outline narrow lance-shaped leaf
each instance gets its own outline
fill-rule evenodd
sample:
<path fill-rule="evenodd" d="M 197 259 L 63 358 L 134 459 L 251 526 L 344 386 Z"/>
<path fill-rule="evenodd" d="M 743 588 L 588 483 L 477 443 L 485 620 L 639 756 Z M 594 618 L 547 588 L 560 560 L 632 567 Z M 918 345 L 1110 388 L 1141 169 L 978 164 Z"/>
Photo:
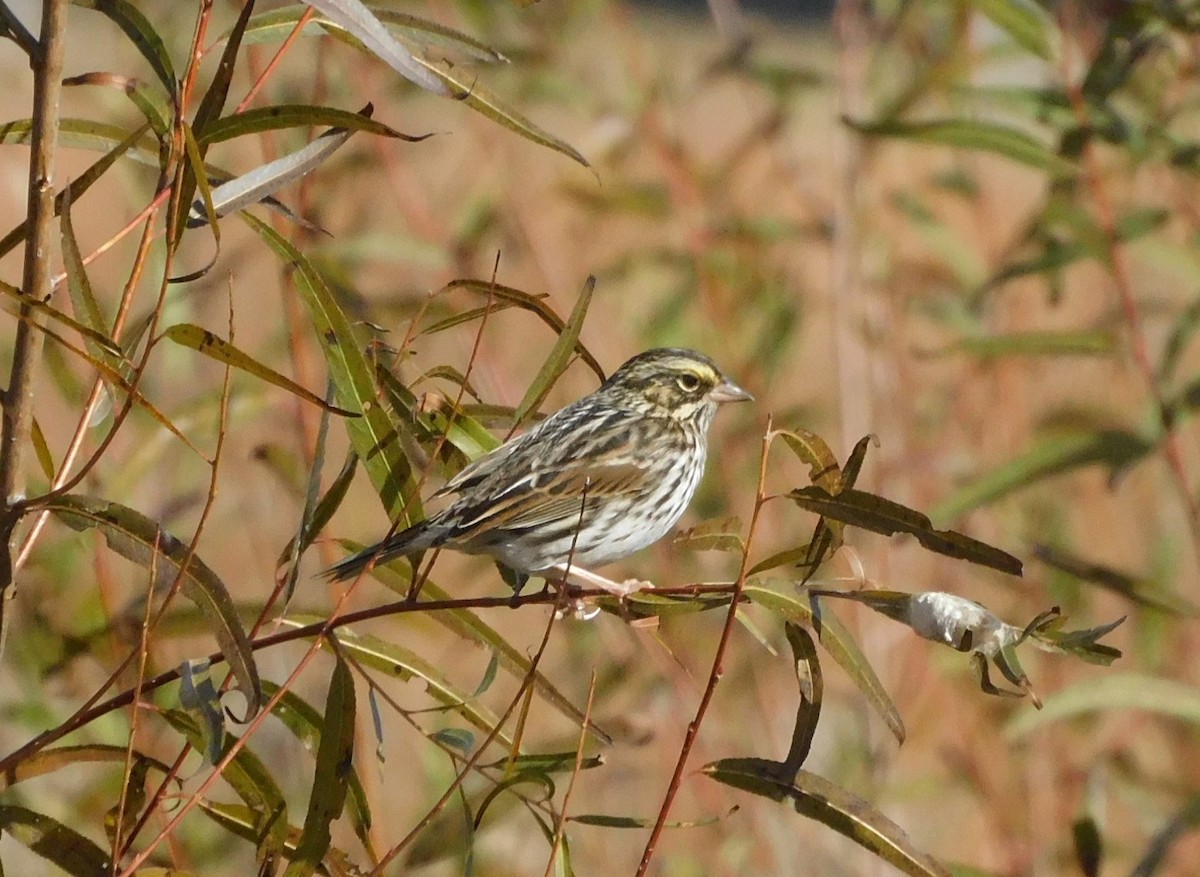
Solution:
<path fill-rule="evenodd" d="M 254 0 L 248 0 L 244 4 L 229 38 L 223 50 L 213 79 L 198 105 L 190 127 L 197 137 L 202 139 L 208 126 L 220 118 L 232 79 L 233 71 L 240 47 L 241 39 L 254 6 Z M 176 216 L 171 218 L 176 223 L 169 231 L 168 246 L 177 246 L 185 228 L 198 181 L 204 174 L 202 167 L 208 144 L 197 141 L 195 149 L 189 149 L 189 163 L 185 168 L 177 198 L 179 208 Z M 211 203 L 211 194 L 207 192 L 204 196 L 207 209 Z"/>
<path fill-rule="evenodd" d="M 1006 33 L 1016 43 L 1028 51 L 1043 59 L 1049 60 L 1051 56 L 1052 37 L 1058 37 L 1053 22 L 1047 12 L 1029 0 L 969 0 L 970 4 Z"/>
<path fill-rule="evenodd" d="M 353 758 L 356 709 L 354 681 L 347 665 L 339 654 L 336 661 L 327 698 L 308 809 L 300 841 L 294 858 L 285 872 L 285 877 L 309 877 L 323 860 L 331 845 L 331 822 L 341 815 L 346 799 L 349 771 Z"/>
<path fill-rule="evenodd" d="M 212 201 L 216 216 L 222 217 L 264 200 L 279 189 L 305 176 L 323 162 L 348 140 L 353 132 L 343 128 L 336 128 L 325 132 L 310 144 L 271 162 L 261 165 L 246 173 L 217 186 L 212 191 Z M 202 204 L 193 203 L 187 226 L 193 227 L 207 221 Z"/>
<path fill-rule="evenodd" d="M 416 58 L 397 42 L 380 21 L 358 0 L 305 0 L 309 5 L 349 32 L 370 51 L 407 79 L 423 88 L 436 94 L 449 94 L 449 89 L 418 62 Z"/>
<path fill-rule="evenodd" d="M 365 3 L 366 8 L 402 43 L 423 49 L 444 48 L 459 52 L 474 61 L 493 63 L 507 60 L 499 51 L 466 34 L 436 22 L 421 18 L 378 3 Z M 248 44 L 284 39 L 290 34 L 306 9 L 306 5 L 292 5 L 253 16 L 247 28 L 243 43 Z M 331 35 L 361 49 L 366 47 L 344 27 L 324 16 L 318 15 L 305 28 L 302 35 Z"/>
<path fill-rule="evenodd" d="M 524 395 L 515 415 L 517 423 L 523 423 L 528 416 L 537 409 L 568 365 L 579 337 L 595 286 L 595 276 L 589 276 L 585 282 L 570 316 L 545 361 Z"/>
<path fill-rule="evenodd" d="M 272 712 L 304 746 L 309 751 L 315 754 L 319 752 L 325 719 L 317 709 L 291 691 L 285 691 L 276 703 Z M 367 797 L 359 775 L 351 760 L 346 766 L 347 776 L 347 803 L 355 833 L 375 859 L 370 838 L 371 814 Z M 279 691 L 279 687 L 264 680 L 264 694 L 271 699 Z"/>
<path fill-rule="evenodd" d="M 169 94 L 175 94 L 179 86 L 169 52 L 162 38 L 143 14 L 131 3 L 126 0 L 71 0 L 72 4 L 82 8 L 95 10 L 106 16 L 121 29 L 151 66 L 159 81 Z"/>
<path fill-rule="evenodd" d="M 1018 576 L 1022 574 L 1022 564 L 1019 559 L 1001 550 L 952 530 L 935 530 L 929 518 L 923 514 L 882 497 L 853 489 L 843 490 L 834 497 L 816 485 L 791 491 L 788 496 L 805 509 L 844 523 L 884 535 L 903 533 L 913 535 L 923 547 L 940 554 L 964 560 Z"/>
<path fill-rule="evenodd" d="M 261 702 L 261 688 L 251 646 L 226 587 L 219 577 L 194 554 L 189 559 L 187 546 L 171 535 L 163 532 L 157 522 L 128 507 L 101 499 L 78 495 L 68 494 L 50 497 L 37 505 L 38 509 L 49 510 L 75 530 L 99 529 L 111 549 L 127 559 L 148 569 L 153 562 L 157 574 L 156 588 L 170 586 L 182 567 L 182 592 L 202 610 L 247 701 L 246 718 L 256 714 Z"/>
<path fill-rule="evenodd" d="M 408 135 L 371 118 L 370 104 L 362 111 L 357 112 L 324 106 L 301 104 L 283 104 L 250 109 L 213 121 L 197 137 L 199 143 L 206 146 L 240 137 L 264 132 L 291 128 L 329 125 L 350 131 L 359 131 L 415 143 L 428 139 L 431 135 Z"/>
<path fill-rule="evenodd" d="M 108 321 L 102 312 L 94 294 L 83 260 L 71 217 L 70 187 L 66 188 L 68 196 L 64 204 L 60 219 L 62 250 L 72 305 L 78 319 L 98 334 L 106 334 Z M 94 357 L 104 360 L 113 369 L 119 368 L 118 358 L 113 357 L 109 349 L 94 340 L 94 336 L 84 335 L 84 342 Z"/>
<path fill-rule="evenodd" d="M 913 123 L 891 120 L 876 122 L 845 121 L 855 130 L 867 136 L 913 140 L 999 154 L 1021 163 L 1058 176 L 1069 176 L 1075 173 L 1075 165 L 1029 135 L 1014 128 L 995 123 L 962 119 L 949 119 Z"/>
<path fill-rule="evenodd" d="M 534 314 L 560 336 L 567 324 L 545 301 L 547 296 L 530 294 L 521 290 L 488 281 L 473 279 L 455 279 L 446 284 L 441 291 L 448 292 L 457 289 L 463 289 L 492 300 L 508 302 Z M 577 342 L 575 349 L 583 360 L 593 371 L 602 383 L 606 377 L 598 361 L 581 342 Z"/>
<path fill-rule="evenodd" d="M 212 359 L 250 374 L 270 384 L 281 388 L 303 400 L 337 415 L 348 417 L 359 417 L 356 413 L 328 404 L 320 397 L 281 374 L 257 361 L 241 350 L 213 333 L 197 325 L 184 323 L 174 325 L 165 330 L 160 337 L 166 338 L 180 345 L 197 351 Z"/>
<path fill-rule="evenodd" d="M 801 770 L 792 782 L 779 781 L 756 759 L 723 759 L 703 766 L 702 772 L 719 782 L 774 801 L 789 803 L 797 812 L 838 832 L 911 877 L 951 877 L 951 873 L 935 859 L 917 849 L 901 828 L 869 804 L 817 775 Z"/>
<path fill-rule="evenodd" d="M 851 635 L 835 616 L 818 611 L 815 615 L 809 602 L 798 599 L 794 596 L 753 583 L 744 589 L 743 594 L 748 602 L 761 606 L 785 621 L 814 628 L 823 648 L 850 676 L 855 685 L 885 722 L 899 743 L 904 743 L 906 733 L 902 717 L 868 661 Z"/>
<path fill-rule="evenodd" d="M 0 833 L 8 835 L 34 853 L 75 877 L 92 877 L 110 873 L 109 855 L 92 841 L 67 826 L 48 816 L 20 806 L 11 805 L 0 805 Z"/>
<path fill-rule="evenodd" d="M 115 162 L 143 140 L 150 128 L 149 121 L 128 134 L 126 138 L 115 145 L 81 174 L 70 181 L 70 185 L 58 193 L 55 198 L 55 215 L 60 215 L 68 197 L 75 201 L 94 184 Z M 5 255 L 26 238 L 28 233 L 28 220 L 23 220 L 0 240 L 0 256 Z"/>
<path fill-rule="evenodd" d="M 267 224 L 244 211 L 241 216 L 285 262 L 294 266 L 297 288 L 308 311 L 327 362 L 341 408 L 363 416 L 345 420 L 350 441 L 363 464 L 390 520 L 410 525 L 419 505 L 406 505 L 406 500 L 416 495 L 405 487 L 413 482 L 410 466 L 401 443 L 397 425 L 385 406 L 377 402 L 373 369 L 356 338 L 349 321 L 320 275 L 305 256 Z"/>
<path fill-rule="evenodd" d="M 1050 476 L 1097 463 L 1107 466 L 1114 475 L 1148 455 L 1154 449 L 1154 442 L 1129 431 L 1117 429 L 1099 429 L 1092 431 L 1075 431 L 1048 436 L 1038 441 L 1024 453 L 970 482 L 935 508 L 933 514 L 938 520 L 952 520 L 967 512 L 992 502 L 1016 490 L 1030 486 Z"/>
<path fill-rule="evenodd" d="M 417 57 L 417 62 L 443 83 L 448 92 L 468 106 L 531 141 L 561 153 L 590 169 L 590 163 L 571 145 L 540 128 L 523 115 L 510 107 L 496 95 L 477 81 L 476 76 L 456 68 L 447 62 L 437 66 Z"/>

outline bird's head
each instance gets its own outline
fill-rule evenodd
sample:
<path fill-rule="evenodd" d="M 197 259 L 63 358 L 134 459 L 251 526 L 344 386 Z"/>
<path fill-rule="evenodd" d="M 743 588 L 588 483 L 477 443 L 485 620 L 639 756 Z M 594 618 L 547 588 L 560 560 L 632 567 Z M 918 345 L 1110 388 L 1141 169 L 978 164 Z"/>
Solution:
<path fill-rule="evenodd" d="M 635 409 L 648 416 L 668 417 L 683 421 L 698 421 L 706 428 L 720 403 L 752 400 L 752 396 L 723 375 L 710 358 L 696 351 L 678 348 L 657 348 L 642 353 L 628 360 L 608 378 L 601 390 L 617 404 Z"/>

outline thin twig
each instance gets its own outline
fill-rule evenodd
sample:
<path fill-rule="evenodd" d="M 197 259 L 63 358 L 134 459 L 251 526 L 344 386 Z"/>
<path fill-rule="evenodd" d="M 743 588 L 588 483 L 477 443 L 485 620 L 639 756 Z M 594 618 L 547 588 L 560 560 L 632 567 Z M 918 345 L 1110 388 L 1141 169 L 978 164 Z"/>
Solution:
<path fill-rule="evenodd" d="M 556 856 L 559 848 L 562 844 L 570 799 L 577 778 L 582 768 L 587 732 L 594 699 L 596 680 L 596 672 L 593 668 L 590 678 L 587 698 L 584 710 L 584 716 L 578 741 L 574 766 L 564 794 L 560 813 L 558 817 L 544 876 L 549 877 L 553 871 Z"/>
<path fill-rule="evenodd" d="M 765 487 L 768 453 L 773 434 L 771 419 L 769 415 L 766 430 L 763 437 L 756 497 L 743 550 L 740 571 L 731 591 L 732 597 L 723 629 L 717 645 L 707 683 L 694 717 L 688 726 L 674 771 L 636 873 L 638 877 L 645 874 L 652 858 L 682 780 L 683 774 L 701 724 L 706 714 L 718 683 L 724 672 L 724 660 L 736 620 L 737 613 L 750 566 L 750 552 L 761 510 L 766 501 Z"/>

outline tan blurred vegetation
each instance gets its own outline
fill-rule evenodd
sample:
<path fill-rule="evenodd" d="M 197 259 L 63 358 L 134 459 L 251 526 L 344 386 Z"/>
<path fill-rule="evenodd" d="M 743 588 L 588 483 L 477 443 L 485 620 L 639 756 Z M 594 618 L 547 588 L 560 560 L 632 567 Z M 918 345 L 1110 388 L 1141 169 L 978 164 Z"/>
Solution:
<path fill-rule="evenodd" d="M 488 404 L 516 406 L 556 340 L 553 330 L 515 307 L 431 336 L 419 328 L 483 303 L 469 292 L 435 293 L 454 278 L 490 279 L 538 295 L 565 317 L 589 273 L 598 284 L 580 339 L 609 372 L 632 353 L 666 343 L 705 350 L 758 399 L 717 418 L 707 478 L 683 525 L 752 512 L 764 427 L 805 427 L 823 436 L 841 460 L 863 434 L 877 435 L 858 486 L 932 514 L 978 478 L 1069 429 L 1120 428 L 1152 435 L 1159 414 L 1131 350 L 1144 343 L 1155 361 L 1200 285 L 1195 173 L 1102 141 L 1082 160 L 1118 214 L 1154 207 L 1168 216 L 1150 231 L 1055 272 L 1036 272 L 980 292 L 987 280 L 1028 252 L 1020 236 L 1052 191 L 1046 172 L 999 155 L 914 140 L 863 137 L 841 122 L 919 107 L 918 117 L 1003 118 L 962 85 L 1053 85 L 1082 75 L 1107 23 L 1075 3 L 1049 63 L 1013 50 L 1002 32 L 964 3 L 881 4 L 874 19 L 843 3 L 840 40 L 826 23 L 748 21 L 749 47 L 739 55 L 705 17 L 674 17 L 613 2 L 487 4 L 434 1 L 400 6 L 501 48 L 512 63 L 477 68 L 482 83 L 588 158 L 594 173 L 452 101 L 419 92 L 383 65 L 335 39 L 298 39 L 255 103 L 321 103 L 354 110 L 372 101 L 377 121 L 431 139 L 412 144 L 362 133 L 280 199 L 329 234 L 310 233 L 256 207 L 321 269 L 349 315 L 385 328 L 385 344 L 415 336 L 397 373 L 418 393 L 455 398 L 459 387 L 426 371 L 451 365 Z M 1033 705 L 984 695 L 965 658 L 851 602 L 827 605 L 853 632 L 908 727 L 900 748 L 844 671 L 826 660 L 823 712 L 806 768 L 869 801 L 936 859 L 999 875 L 1080 874 L 1071 830 L 1093 818 L 1104 843 L 1103 875 L 1130 873 L 1153 838 L 1200 794 L 1195 617 L 1198 549 L 1172 468 L 1157 449 L 1113 477 L 1103 458 L 935 521 L 1024 558 L 1021 580 L 923 551 L 914 540 L 847 531 L 848 545 L 816 575 L 827 586 L 949 591 L 977 600 L 1016 626 L 1056 604 L 1081 628 L 1130 616 L 1107 640 L 1125 653 L 1111 668 L 1024 650 L 1023 666 L 1051 713 L 1056 695 L 1123 677 L 1108 707 L 1014 732 Z M 726 755 L 783 756 L 792 736 L 797 688 L 780 624 L 756 606 L 738 627 L 669 820 L 715 822 L 665 831 L 652 874 L 892 874 L 891 866 L 789 807 L 716 784 L 696 769 Z M 594 719 L 618 738 L 574 783 L 569 811 L 654 819 L 708 676 L 724 610 L 633 626 L 615 615 L 556 624 L 539 669 L 580 707 L 595 676 Z M 147 572 L 109 552 L 102 538 L 51 521 L 21 575 L 0 675 L 0 757 L 67 718 L 136 644 Z M 250 623 L 274 587 L 279 555 L 299 525 L 322 412 L 288 393 L 236 372 L 214 502 L 196 551 L 226 584 Z M 163 324 L 197 322 L 235 344 L 321 396 L 327 367 L 287 272 L 245 224 L 228 218 L 213 270 L 168 292 Z M 138 409 L 78 491 L 131 505 L 187 542 L 209 496 L 209 466 Z M 381 700 L 382 741 L 377 741 L 360 679 L 355 762 L 373 809 L 375 846 L 386 851 L 421 820 L 455 775 L 449 760 Z M 216 439 L 223 369 L 190 350 L 163 346 L 141 390 L 209 455 Z M 105 847 L 103 817 L 122 791 L 116 764 L 75 766 L 0 793 L 72 826 Z M 374 541 L 390 523 L 363 473 L 303 564 L 289 614 L 327 615 L 341 594 L 314 575 L 343 553 L 332 537 Z M 486 674 L 488 651 L 414 613 L 354 627 L 409 648 L 469 694 Z M 529 814 L 502 795 L 471 844 L 474 874 L 541 874 L 550 850 Z M 83 253 L 106 241 L 153 197 L 154 171 L 121 162 L 73 208 Z M 56 461 L 69 441 L 95 370 L 50 344 L 41 362 L 35 414 Z M 253 873 L 255 850 L 193 813 L 154 860 L 205 875 Z M 664 542 L 607 572 L 673 585 L 735 578 L 739 556 Z M 1196 36 L 1167 33 L 1122 99 L 1194 105 Z M 65 75 L 108 69 L 148 76 L 108 20 L 72 7 Z M 635 872 L 647 831 L 569 825 L 572 866 L 581 875 Z M 311 783 L 311 756 L 278 722 L 268 719 L 250 745 L 282 785 L 298 827 Z M 1124 572 L 1151 593 L 1186 600 L 1183 612 L 1164 612 L 1032 560 L 1042 543 Z M 453 800 L 416 842 L 406 874 L 463 874 L 467 844 L 461 803 Z M 236 174 L 301 146 L 314 132 L 298 128 L 214 145 L 208 158 Z M 767 504 L 753 539 L 753 560 L 807 541 L 814 518 L 780 499 Z M 213 648 L 206 625 L 182 614 L 152 639 L 148 675 Z M 487 561 L 444 554 L 432 578 L 456 597 L 508 594 Z M 116 88 L 66 88 L 62 114 L 134 127 L 141 117 Z M 531 752 L 574 750 L 580 730 L 535 697 L 522 740 Z M 479 613 L 525 655 L 537 648 L 550 610 L 530 605 Z M 32 79 L 17 48 L 0 45 L 0 118 L 28 117 Z M 112 311 L 130 269 L 136 233 L 88 265 L 96 296 Z M 1083 352 L 1033 355 L 971 342 L 1033 332 L 1087 333 Z M 21 220 L 29 149 L 3 145 L 1 232 Z M 196 13 L 191 3 L 146 8 L 181 67 Z M 242 49 L 227 107 L 235 106 L 279 48 L 278 40 Z M 1186 404 L 1173 429 L 1194 508 L 1200 453 Z M 181 737 L 143 711 L 137 748 L 171 762 Z M 808 468 L 775 446 L 767 491 L 780 494 L 809 483 Z M 545 413 L 595 388 L 595 375 L 576 361 L 540 408 Z M 66 741 L 127 744 L 130 712 L 111 713 Z M 308 644 L 297 643 L 256 653 L 262 678 L 283 682 Z M 201 268 L 214 254 L 213 237 L 200 228 L 184 236 L 176 271 Z M 1146 679 L 1179 683 L 1177 713 L 1136 707 Z M 1194 874 L 1200 840 L 1182 836 L 1154 874 Z M 321 710 L 331 661 L 319 655 L 294 688 Z M 380 688 L 410 711 L 431 705 L 422 685 L 379 677 Z M 327 486 L 349 447 L 340 419 L 332 418 L 324 460 Z M 13 875 L 48 867 L 5 835 L 0 858 Z M 521 680 L 504 672 L 478 701 L 500 713 Z M 342 608 L 359 610 L 399 597 L 368 580 Z M 154 250 L 133 311 L 151 309 L 163 252 Z M 57 183 L 81 174 L 97 154 L 61 149 Z M 1131 326 L 1111 264 L 1115 251 L 1145 325 Z M 1200 375 L 1200 344 L 1184 343 L 1177 387 Z M 1096 238 L 1096 192 L 1084 184 L 1075 197 Z M 20 247 L 0 259 L 0 278 L 20 283 Z M 218 3 L 209 43 L 236 18 L 235 4 Z M 185 796 L 207 772 L 194 752 L 183 771 Z M 462 726 L 451 713 L 413 716 L 426 729 Z M 360 850 L 345 820 L 334 827 L 334 846 Z M 31 495 L 47 486 L 33 458 L 26 465 Z M 165 805 L 140 838 L 151 839 L 173 815 Z M 99 416 L 84 445 L 92 450 L 112 419 Z M 784 589 L 801 576 L 784 567 L 768 575 Z M 1194 112 L 1181 111 L 1177 129 L 1196 135 Z"/>

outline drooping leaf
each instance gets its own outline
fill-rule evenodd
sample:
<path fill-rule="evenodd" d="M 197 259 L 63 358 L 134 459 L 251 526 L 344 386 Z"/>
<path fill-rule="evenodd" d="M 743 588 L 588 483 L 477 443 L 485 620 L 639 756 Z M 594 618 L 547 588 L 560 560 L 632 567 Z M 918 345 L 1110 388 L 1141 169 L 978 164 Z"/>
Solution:
<path fill-rule="evenodd" d="M 975 479 L 941 502 L 931 514 L 938 520 L 952 520 L 970 511 L 988 504 L 1014 491 L 1031 485 L 1051 476 L 1093 464 L 1103 464 L 1114 474 L 1122 471 L 1152 452 L 1155 443 L 1130 431 L 1118 429 L 1100 429 L 1084 431 L 1074 431 L 1047 436 L 1016 458 Z"/>
<path fill-rule="evenodd" d="M 484 733 L 489 733 L 499 720 L 486 706 L 473 702 L 467 694 L 448 682 L 441 671 L 411 650 L 396 643 L 391 643 L 374 636 L 353 634 L 343 629 L 338 632 L 339 647 L 343 648 L 362 664 L 400 680 L 419 679 L 425 684 L 426 693 L 437 702 L 451 706 L 453 712 Z M 289 616 L 280 621 L 284 626 L 298 627 L 320 620 L 309 616 Z M 513 741 L 503 732 L 495 738 L 503 745 L 511 746 Z"/>
<path fill-rule="evenodd" d="M 446 48 L 462 53 L 473 61 L 492 63 L 507 60 L 500 52 L 470 36 L 441 24 L 409 14 L 379 3 L 365 3 L 366 8 L 400 41 L 423 49 Z M 291 33 L 307 6 L 292 5 L 253 16 L 247 28 L 244 43 L 250 44 L 283 39 Z M 351 35 L 346 28 L 322 15 L 316 15 L 304 29 L 303 35 L 331 34 L 365 50 L 365 46 Z"/>
<path fill-rule="evenodd" d="M 809 602 L 786 593 L 751 583 L 744 588 L 743 595 L 748 602 L 761 606 L 787 622 L 813 627 L 823 648 L 850 676 L 856 686 L 885 722 L 899 743 L 903 744 L 905 737 L 904 724 L 899 712 L 869 663 L 850 634 L 833 614 L 819 613 L 815 618 Z"/>
<path fill-rule="evenodd" d="M 441 291 L 446 292 L 458 289 L 467 290 L 488 299 L 500 302 L 508 302 L 534 314 L 560 337 L 567 324 L 545 301 L 546 295 L 533 295 L 518 289 L 482 280 L 468 279 L 455 279 L 446 284 Z M 582 359 L 593 371 L 602 383 L 605 379 L 605 374 L 598 361 L 581 342 L 577 342 L 575 349 Z"/>
<path fill-rule="evenodd" d="M 48 816 L 14 804 L 0 804 L 0 833 L 7 834 L 35 854 L 75 877 L 97 877 L 110 873 L 109 855 L 92 841 L 71 828 Z"/>
<path fill-rule="evenodd" d="M 326 17 L 350 33 L 370 51 L 411 82 L 436 94 L 446 95 L 451 91 L 416 58 L 397 42 L 380 21 L 358 0 L 305 0 L 308 4 L 319 11 Z"/>
<path fill-rule="evenodd" d="M 781 781 L 772 774 L 777 763 L 755 759 L 730 758 L 704 765 L 702 772 L 716 781 L 777 802 L 790 804 L 797 812 L 838 832 L 911 877 L 951 877 L 950 872 L 932 857 L 918 850 L 901 828 L 869 804 L 817 775 L 801 770 L 792 782 Z"/>
<path fill-rule="evenodd" d="M 970 4 L 1010 37 L 1017 44 L 1029 52 L 1045 60 L 1050 60 L 1052 43 L 1057 36 L 1053 20 L 1045 10 L 1030 0 L 970 0 Z"/>
<path fill-rule="evenodd" d="M 313 783 L 303 830 L 294 858 L 285 872 L 285 877 L 309 877 L 322 862 L 331 845 L 331 821 L 340 817 L 347 797 L 348 779 L 353 757 L 356 708 L 354 681 L 348 666 L 339 654 L 331 679 L 317 753 Z"/>
<path fill-rule="evenodd" d="M 882 497 L 854 489 L 843 490 L 834 497 L 816 485 L 791 491 L 787 496 L 807 510 L 844 523 L 888 536 L 903 533 L 914 536 L 923 547 L 934 552 L 1019 576 L 1022 572 L 1022 562 L 1008 553 L 952 530 L 934 530 L 929 518 L 921 513 Z"/>
<path fill-rule="evenodd" d="M 74 6 L 97 11 L 106 16 L 121 29 L 153 69 L 160 83 L 169 94 L 175 94 L 179 86 L 169 52 L 162 38 L 145 17 L 134 5 L 126 0 L 70 0 Z"/>
<path fill-rule="evenodd" d="M 224 745 L 225 717 L 220 705 L 220 695 L 213 683 L 210 672 L 210 663 L 206 660 L 187 660 L 180 665 L 179 703 L 182 709 L 192 718 L 199 733 L 201 745 L 196 747 L 211 765 L 216 765 L 220 760 Z"/>
<path fill-rule="evenodd" d="M 485 116 L 531 141 L 563 154 L 585 167 L 591 169 L 590 163 L 571 145 L 541 128 L 515 109 L 480 82 L 473 72 L 463 70 L 445 61 L 439 64 L 434 64 L 418 58 L 418 62 L 430 73 L 442 82 L 450 95 Z"/>
<path fill-rule="evenodd" d="M 530 414 L 536 411 L 571 361 L 591 299 L 595 284 L 595 276 L 589 276 L 585 281 L 569 318 L 561 331 L 545 361 L 528 387 L 515 415 L 517 423 L 523 423 Z"/>
<path fill-rule="evenodd" d="M 887 120 L 876 122 L 846 121 L 853 129 L 866 136 L 911 140 L 997 154 L 1055 176 L 1072 176 L 1077 171 L 1074 164 L 1031 136 L 1017 129 L 997 123 L 964 119 L 944 119 L 924 122 L 905 122 L 897 120 Z"/>
<path fill-rule="evenodd" d="M 1172 718 L 1191 726 L 1200 726 L 1200 693 L 1194 687 L 1175 681 L 1147 675 L 1131 674 L 1106 674 L 1072 685 L 1044 698 L 1044 708 L 1039 712 L 1018 713 L 1006 726 L 1005 733 L 1010 739 L 1019 739 L 1038 729 L 1053 723 L 1097 712 L 1109 713 L 1124 710 L 1136 710 Z"/>
<path fill-rule="evenodd" d="M 346 417 L 359 417 L 356 413 L 327 404 L 321 397 L 302 387 L 285 376 L 266 366 L 241 350 L 213 333 L 194 324 L 182 323 L 173 325 L 165 330 L 161 336 L 183 346 L 197 351 L 214 360 L 238 369 L 280 388 L 309 403 L 335 414 Z"/>
<path fill-rule="evenodd" d="M 23 781 L 57 772 L 71 766 L 104 763 L 123 765 L 128 755 L 127 747 L 108 744 L 93 743 L 68 746 L 62 746 L 43 749 L 23 759 L 8 772 L 0 773 L 0 790 L 6 789 Z M 135 758 L 145 761 L 164 775 L 170 770 L 167 764 L 136 751 Z"/>
<path fill-rule="evenodd" d="M 285 262 L 294 266 L 296 284 L 312 321 L 336 389 L 339 408 L 362 416 L 346 419 L 345 424 L 351 443 L 363 464 L 390 520 L 411 525 L 420 515 L 419 493 L 412 470 L 401 443 L 397 425 L 385 406 L 377 402 L 373 367 L 368 361 L 348 319 L 322 278 L 307 258 L 268 225 L 247 213 L 241 213 L 242 217 Z"/>
<path fill-rule="evenodd" d="M 331 126 L 348 131 L 360 131 L 414 143 L 427 139 L 430 135 L 407 135 L 381 122 L 372 119 L 370 113 L 349 111 L 332 107 L 301 104 L 284 104 L 248 109 L 236 114 L 212 121 L 198 137 L 198 142 L 206 146 L 243 136 L 296 127 Z"/>
<path fill-rule="evenodd" d="M 955 352 L 962 352 L 983 360 L 1012 356 L 1099 356 L 1111 354 L 1116 346 L 1116 340 L 1112 333 L 1100 330 L 1083 330 L 1079 331 L 1040 331 L 1020 332 L 997 335 L 963 337 L 944 348 L 927 355 L 937 356 Z"/>
<path fill-rule="evenodd" d="M 261 688 L 251 646 L 226 587 L 219 577 L 195 555 L 189 558 L 187 546 L 161 529 L 157 522 L 126 506 L 105 500 L 81 495 L 53 495 L 38 505 L 38 509 L 49 510 L 75 530 L 99 529 L 111 549 L 127 559 L 147 569 L 154 563 L 157 579 L 155 587 L 169 587 L 182 568 L 182 590 L 203 612 L 247 702 L 246 718 L 257 713 L 261 700 Z"/>
<path fill-rule="evenodd" d="M 810 480 L 832 494 L 837 494 L 842 486 L 842 476 L 841 469 L 835 456 L 823 439 L 815 433 L 802 428 L 797 428 L 790 430 L 775 430 L 773 435 L 778 435 L 799 459 L 811 468 Z"/>
<path fill-rule="evenodd" d="M 284 692 L 271 711 L 305 747 L 309 751 L 315 754 L 319 752 L 324 719 L 318 710 L 290 690 Z M 346 765 L 347 777 L 347 805 L 352 825 L 357 836 L 374 860 L 375 856 L 370 835 L 372 820 L 368 799 L 357 770 L 351 761 Z M 280 688 L 272 683 L 263 681 L 264 695 L 268 698 L 273 698 Z"/>

